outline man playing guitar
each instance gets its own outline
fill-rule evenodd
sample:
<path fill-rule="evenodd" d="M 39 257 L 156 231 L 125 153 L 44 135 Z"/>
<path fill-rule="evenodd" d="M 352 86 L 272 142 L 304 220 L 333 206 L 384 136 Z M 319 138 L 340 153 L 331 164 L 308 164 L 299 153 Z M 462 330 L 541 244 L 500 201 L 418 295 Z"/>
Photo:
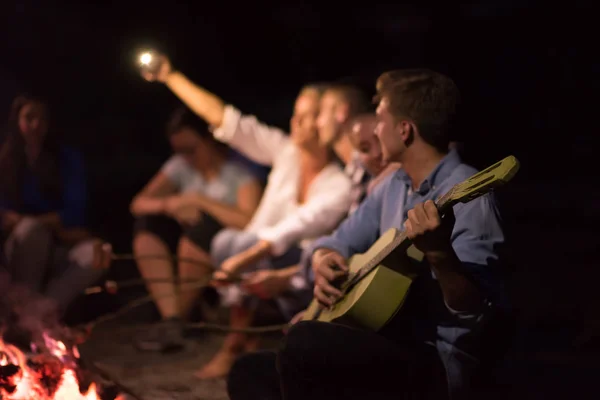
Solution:
<path fill-rule="evenodd" d="M 429 70 L 415 69 L 386 72 L 376 82 L 379 96 L 377 132 L 385 160 L 402 163 L 402 169 L 389 176 L 332 235 L 318 240 L 313 246 L 314 296 L 325 307 L 331 306 L 341 293 L 333 282 L 347 275 L 346 260 L 354 254 L 365 252 L 388 227 L 403 228 L 413 243 L 425 256 L 420 276 L 413 284 L 410 295 L 398 315 L 377 333 L 347 327 L 342 325 L 315 321 L 302 321 L 291 327 L 279 352 L 261 352 L 248 355 L 237 362 L 229 376 L 228 389 L 232 399 L 330 399 L 340 398 L 399 399 L 403 394 L 421 392 L 430 387 L 438 388 L 442 397 L 459 398 L 469 385 L 469 378 L 478 366 L 482 331 L 492 312 L 503 305 L 502 286 L 498 266 L 497 246 L 505 241 L 494 196 L 487 194 L 467 203 L 455 205 L 452 212 L 440 217 L 433 201 L 457 184 L 476 173 L 475 169 L 462 163 L 456 151 L 448 149 L 447 127 L 459 100 L 459 92 L 453 81 L 444 75 Z"/>

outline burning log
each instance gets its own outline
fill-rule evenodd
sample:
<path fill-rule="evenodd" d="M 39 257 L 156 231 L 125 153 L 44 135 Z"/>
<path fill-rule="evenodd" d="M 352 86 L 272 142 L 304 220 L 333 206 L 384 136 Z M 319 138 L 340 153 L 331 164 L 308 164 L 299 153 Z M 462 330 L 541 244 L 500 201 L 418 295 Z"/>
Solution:
<path fill-rule="evenodd" d="M 0 388 L 4 390 L 7 393 L 12 393 L 16 390 L 17 384 L 21 377 L 22 373 L 21 369 L 18 365 L 11 364 L 0 366 Z"/>
<path fill-rule="evenodd" d="M 35 379 L 39 381 L 44 389 L 46 389 L 48 396 L 53 396 L 62 381 L 65 367 L 62 361 L 55 356 L 48 354 L 39 354 L 28 359 L 27 364 L 30 369 L 34 374 Z"/>

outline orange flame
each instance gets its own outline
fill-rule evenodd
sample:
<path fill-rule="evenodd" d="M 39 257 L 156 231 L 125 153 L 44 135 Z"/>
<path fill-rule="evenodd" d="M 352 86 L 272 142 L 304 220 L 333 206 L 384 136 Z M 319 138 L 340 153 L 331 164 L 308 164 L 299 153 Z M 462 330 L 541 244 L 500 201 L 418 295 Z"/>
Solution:
<path fill-rule="evenodd" d="M 4 343 L 0 338 L 0 366 L 7 366 L 11 364 L 15 366 L 19 367 L 18 371 L 8 378 L 14 389 L 9 392 L 4 387 L 0 386 L 0 398 L 10 400 L 101 400 L 94 383 L 92 383 L 85 394 L 80 394 L 79 384 L 74 369 L 65 365 L 55 390 L 50 396 L 39 375 L 28 365 L 25 354 L 14 346 Z M 51 354 L 59 360 L 64 361 L 64 357 L 68 354 L 67 348 L 63 342 L 54 340 L 44 333 L 44 341 Z M 80 356 L 75 346 L 72 353 L 77 357 Z"/>

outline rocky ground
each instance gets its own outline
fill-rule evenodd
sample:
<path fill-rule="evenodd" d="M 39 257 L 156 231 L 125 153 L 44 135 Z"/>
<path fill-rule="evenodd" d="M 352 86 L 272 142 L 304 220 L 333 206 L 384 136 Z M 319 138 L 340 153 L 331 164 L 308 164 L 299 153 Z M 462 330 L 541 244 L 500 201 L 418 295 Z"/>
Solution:
<path fill-rule="evenodd" d="M 199 381 L 192 374 L 209 360 L 219 347 L 223 338 L 222 334 L 207 333 L 195 339 L 188 341 L 186 350 L 175 354 L 151 354 L 138 352 L 131 344 L 132 339 L 136 333 L 148 326 L 147 324 L 132 323 L 122 319 L 97 327 L 92 336 L 80 349 L 82 355 L 87 362 L 95 362 L 104 370 L 109 372 L 119 382 L 137 394 L 143 400 L 197 400 L 219 400 L 228 399 L 225 380 Z M 266 347 L 276 344 L 276 337 L 270 337 L 263 342 Z"/>

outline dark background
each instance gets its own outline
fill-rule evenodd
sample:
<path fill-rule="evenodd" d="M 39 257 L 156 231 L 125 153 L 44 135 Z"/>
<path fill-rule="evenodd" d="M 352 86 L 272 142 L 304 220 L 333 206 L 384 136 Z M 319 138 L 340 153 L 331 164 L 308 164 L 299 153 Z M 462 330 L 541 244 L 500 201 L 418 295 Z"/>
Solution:
<path fill-rule="evenodd" d="M 385 69 L 426 66 L 448 74 L 457 81 L 464 99 L 462 118 L 455 130 L 456 139 L 465 142 L 464 158 L 479 168 L 513 153 L 523 165 L 516 179 L 499 192 L 516 262 L 509 280 L 519 317 L 529 333 L 527 346 L 572 347 L 577 334 L 599 326 L 598 264 L 595 255 L 599 214 L 596 158 L 598 98 L 600 64 L 595 54 L 598 32 L 591 6 L 581 0 L 550 5 L 540 1 L 475 1 L 468 5 L 437 5 L 431 1 L 413 2 L 419 5 L 382 5 L 374 1 L 312 6 L 301 2 L 197 2 L 187 5 L 182 2 L 122 2 L 107 6 L 26 0 L 15 3 L 3 3 L 0 22 L 0 111 L 6 111 L 14 94 L 21 89 L 43 94 L 50 102 L 55 122 L 71 143 L 78 144 L 87 155 L 91 198 L 90 219 L 95 229 L 115 244 L 117 251 L 129 251 L 131 219 L 127 209 L 129 201 L 166 158 L 170 150 L 162 132 L 167 115 L 178 102 L 162 85 L 148 83 L 139 78 L 135 65 L 137 50 L 152 46 L 168 53 L 176 67 L 200 84 L 249 113 L 255 113 L 265 121 L 286 128 L 297 91 L 303 83 L 344 78 L 355 81 L 373 93 L 375 79 Z"/>

